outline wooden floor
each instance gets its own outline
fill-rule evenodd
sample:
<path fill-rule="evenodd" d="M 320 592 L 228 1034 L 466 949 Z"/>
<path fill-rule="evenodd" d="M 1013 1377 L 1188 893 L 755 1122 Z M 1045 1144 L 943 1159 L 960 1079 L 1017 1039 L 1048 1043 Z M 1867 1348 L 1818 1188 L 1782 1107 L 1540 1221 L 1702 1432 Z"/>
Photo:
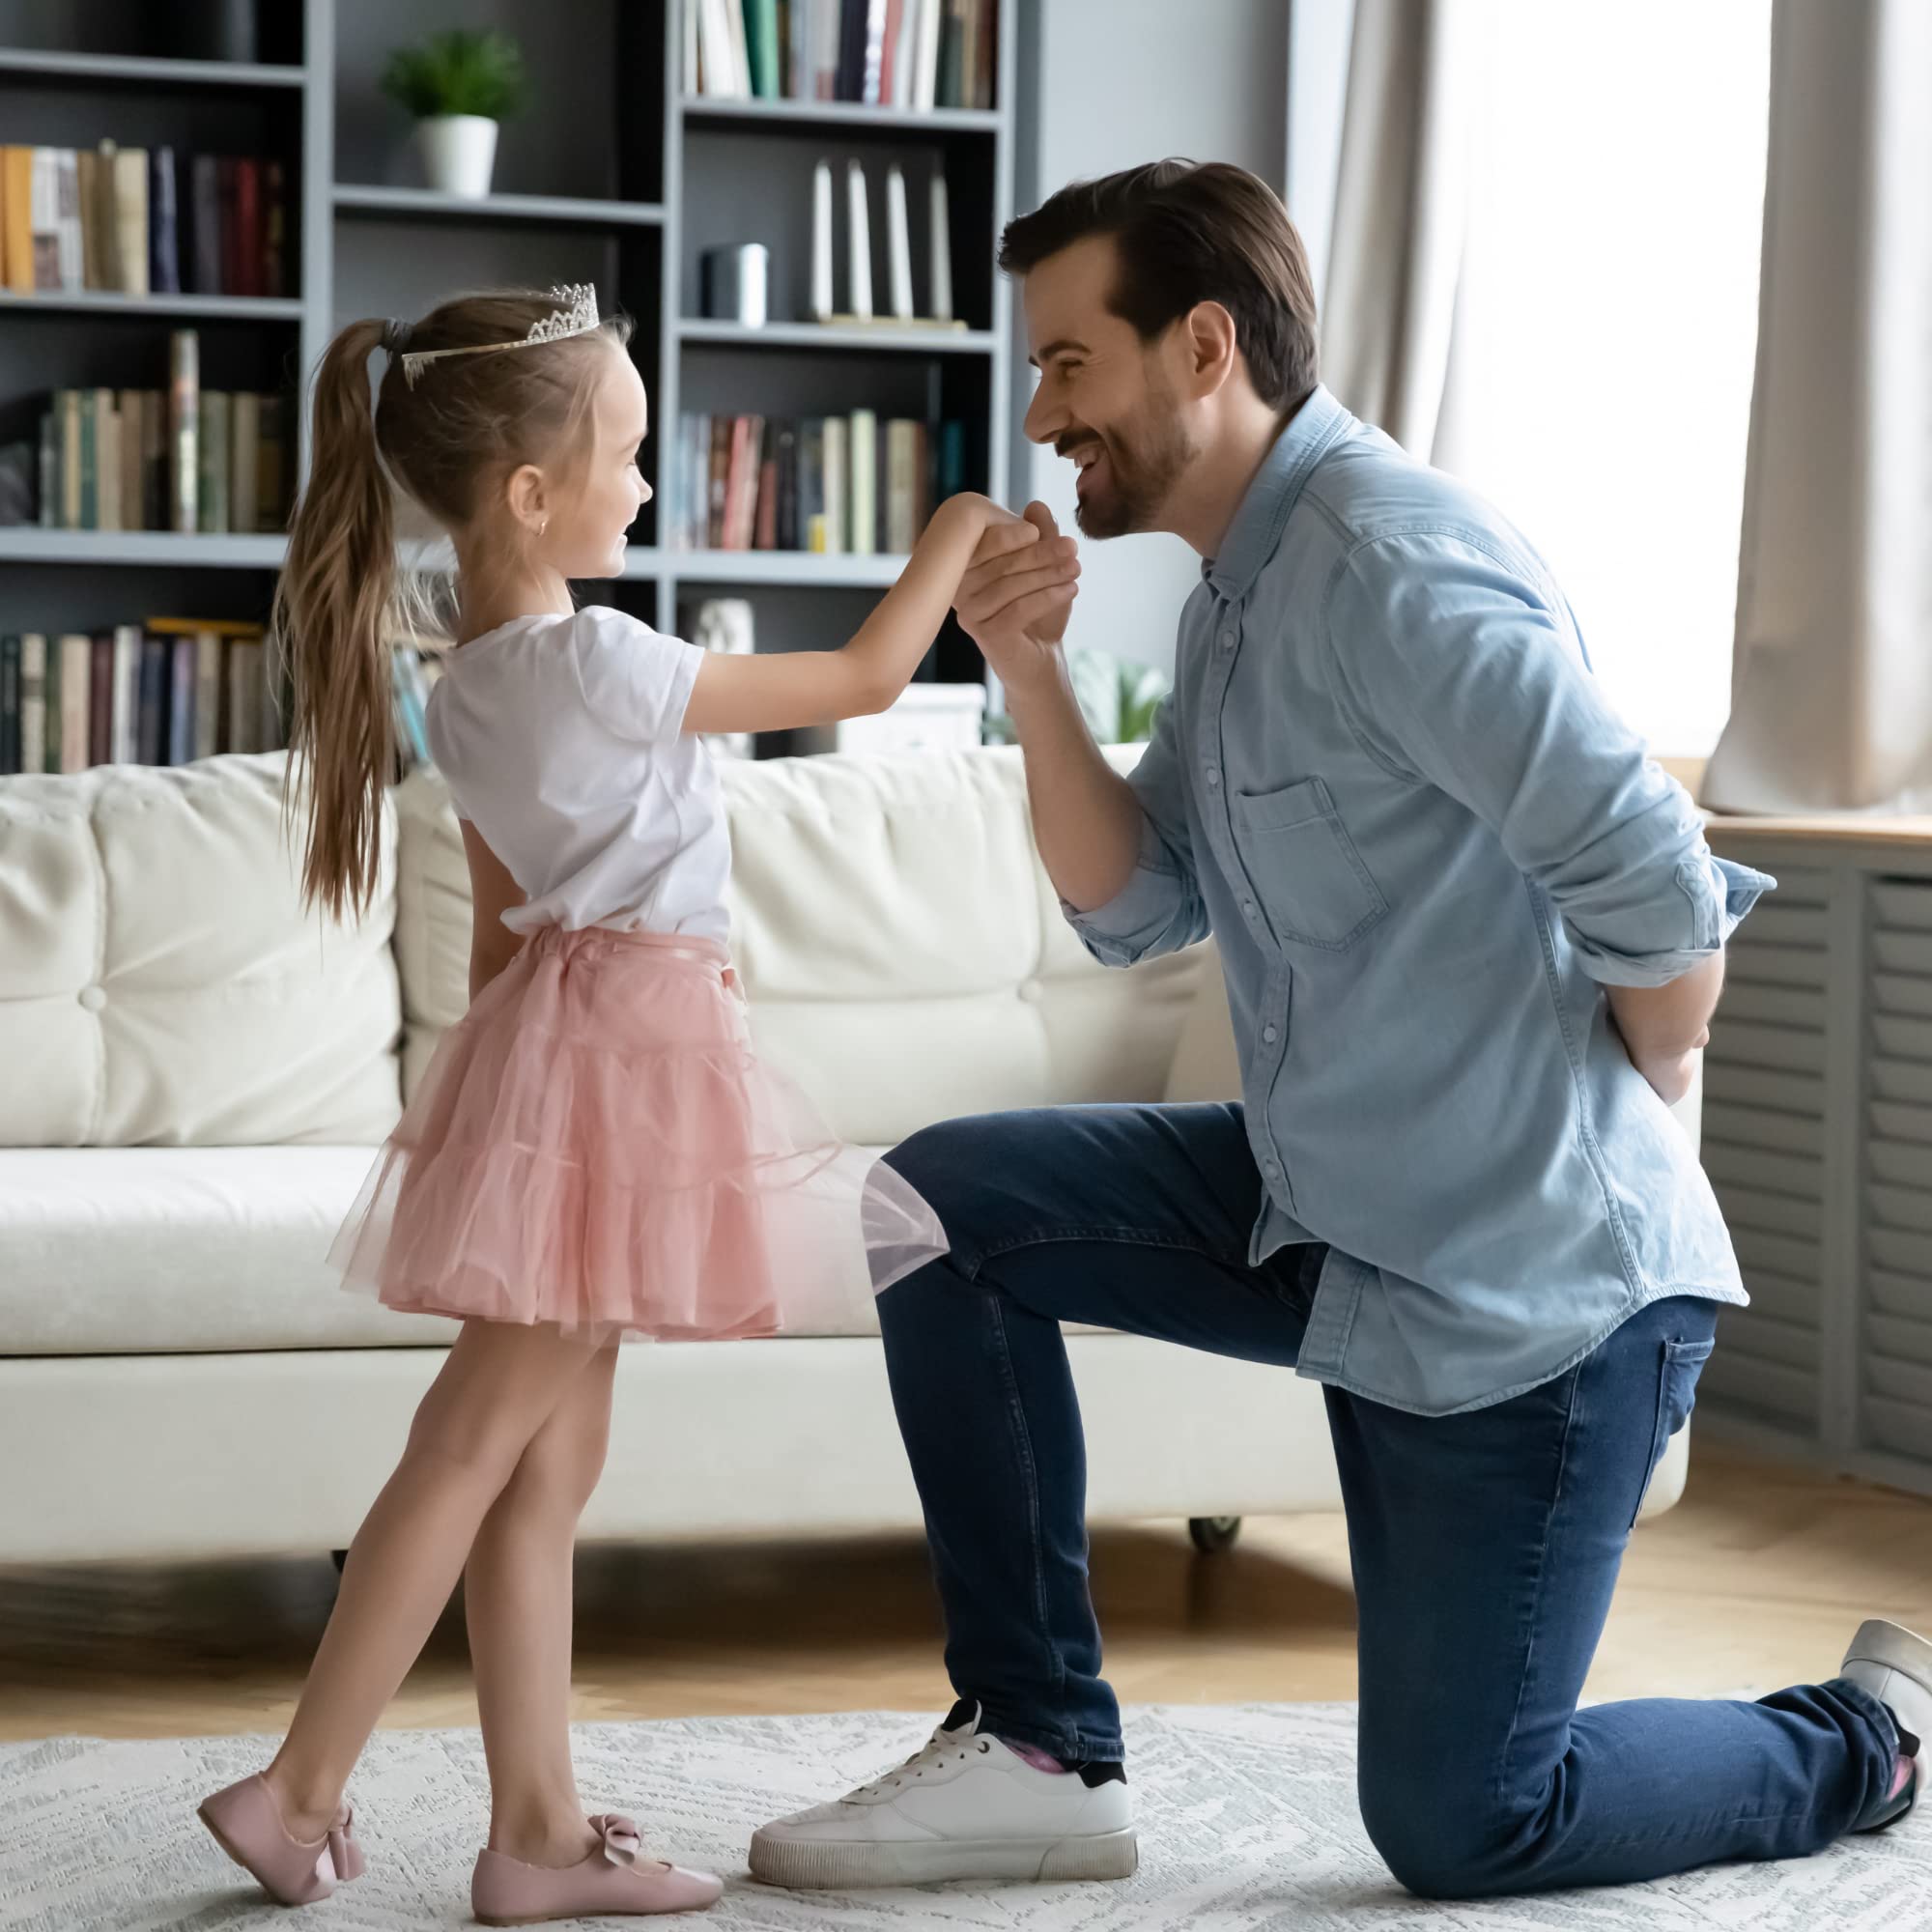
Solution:
<path fill-rule="evenodd" d="M 583 1551 L 580 1564 L 578 1713 L 583 1719 L 879 1708 L 940 1712 L 951 1700 L 939 1667 L 936 1613 L 919 1538 Z M 1775 1686 L 1830 1674 L 1861 1618 L 1880 1613 L 1932 1632 L 1932 1502 L 1806 1473 L 1704 1443 L 1696 1448 L 1686 1502 L 1637 1532 L 1590 1690 L 1596 1696 L 1707 1693 Z M 284 1722 L 331 1602 L 333 1567 L 324 1555 L 311 1560 L 187 1567 L 0 1571 L 0 1740 L 54 1735 L 157 1736 L 271 1730 Z M 1252 1520 L 1233 1553 L 1200 1558 L 1178 1523 L 1098 1532 L 1094 1569 L 1113 1680 L 1126 1701 L 1327 1700 L 1353 1697 L 1352 1607 L 1340 1518 Z M 404 1727 L 472 1723 L 460 1618 L 447 1618 L 389 1717 Z"/>

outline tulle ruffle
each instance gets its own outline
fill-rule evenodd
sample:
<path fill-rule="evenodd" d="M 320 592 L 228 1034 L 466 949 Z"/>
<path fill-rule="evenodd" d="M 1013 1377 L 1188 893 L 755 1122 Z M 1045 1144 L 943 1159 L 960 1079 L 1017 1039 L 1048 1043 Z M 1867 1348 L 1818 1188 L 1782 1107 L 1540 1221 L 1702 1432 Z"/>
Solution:
<path fill-rule="evenodd" d="M 422 1086 L 378 1160 L 329 1256 L 347 1281 L 400 1310 L 673 1340 L 764 1335 L 834 1325 L 855 1277 L 880 1291 L 947 1249 L 936 1216 L 907 1182 L 866 1151 L 839 1141 L 798 1087 L 757 1060 L 723 947 L 659 935 L 548 929 L 532 938 L 441 1042 Z"/>

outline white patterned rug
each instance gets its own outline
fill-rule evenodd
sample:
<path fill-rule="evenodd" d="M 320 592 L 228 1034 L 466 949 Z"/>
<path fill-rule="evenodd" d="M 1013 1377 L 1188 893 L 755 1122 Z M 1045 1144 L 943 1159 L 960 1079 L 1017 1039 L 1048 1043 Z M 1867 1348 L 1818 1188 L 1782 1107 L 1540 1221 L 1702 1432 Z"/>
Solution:
<path fill-rule="evenodd" d="M 1363 1834 L 1354 1804 L 1351 1705 L 1144 1708 L 1129 1715 L 1128 1735 L 1143 1855 L 1140 1875 L 1123 1885 L 943 1888 L 856 1895 L 787 1895 L 752 1883 L 743 1863 L 750 1832 L 771 1817 L 848 1789 L 922 1745 L 932 1719 L 876 1714 L 588 1725 L 576 1736 L 585 1804 L 635 1812 L 657 1848 L 732 1878 L 723 1902 L 696 1927 L 901 1932 L 923 1926 L 975 1932 L 1921 1932 L 1932 1927 L 1932 1850 L 1923 1833 L 1884 1833 L 1803 1861 L 1713 1868 L 1647 1886 L 1480 1905 L 1422 1903 L 1397 1890 Z M 486 1820 L 486 1775 L 475 1732 L 379 1733 L 352 1788 L 370 1874 L 311 1913 L 292 1916 L 266 1905 L 192 1819 L 199 1797 L 264 1762 L 260 1739 L 111 1742 L 72 1739 L 0 1747 L 0 1932 L 408 1932 L 467 1923 L 468 1874 Z"/>

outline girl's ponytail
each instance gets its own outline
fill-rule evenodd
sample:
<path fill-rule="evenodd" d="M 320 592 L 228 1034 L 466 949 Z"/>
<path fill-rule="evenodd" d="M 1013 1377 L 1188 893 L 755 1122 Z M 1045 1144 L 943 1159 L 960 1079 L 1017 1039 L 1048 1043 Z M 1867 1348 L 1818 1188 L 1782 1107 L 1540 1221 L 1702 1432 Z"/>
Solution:
<path fill-rule="evenodd" d="M 278 656 L 292 688 L 291 800 L 297 761 L 306 768 L 306 834 L 301 867 L 302 896 L 337 919 L 364 911 L 377 892 L 384 795 L 394 768 L 390 652 L 396 607 L 395 520 L 389 483 L 379 458 L 366 359 L 384 341 L 387 324 L 366 319 L 349 325 L 330 343 L 314 384 L 311 476 L 294 516 L 288 554 L 276 593 L 273 625 Z"/>

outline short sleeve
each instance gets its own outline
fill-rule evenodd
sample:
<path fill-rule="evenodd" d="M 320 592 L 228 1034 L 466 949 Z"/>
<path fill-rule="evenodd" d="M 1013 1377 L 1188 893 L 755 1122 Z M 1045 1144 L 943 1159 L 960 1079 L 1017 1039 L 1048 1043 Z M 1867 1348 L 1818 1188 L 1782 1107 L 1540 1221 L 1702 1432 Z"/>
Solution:
<path fill-rule="evenodd" d="M 663 635 L 625 613 L 599 607 L 580 611 L 573 626 L 571 643 L 583 698 L 592 715 L 613 734 L 643 743 L 661 742 L 678 734 L 704 653 L 700 647 Z"/>
<path fill-rule="evenodd" d="M 460 762 L 447 736 L 440 700 L 443 695 L 443 681 L 440 676 L 431 687 L 425 710 L 425 730 L 432 769 L 440 776 L 456 817 L 463 822 L 473 822 L 473 817 L 463 802 L 454 774 Z"/>

